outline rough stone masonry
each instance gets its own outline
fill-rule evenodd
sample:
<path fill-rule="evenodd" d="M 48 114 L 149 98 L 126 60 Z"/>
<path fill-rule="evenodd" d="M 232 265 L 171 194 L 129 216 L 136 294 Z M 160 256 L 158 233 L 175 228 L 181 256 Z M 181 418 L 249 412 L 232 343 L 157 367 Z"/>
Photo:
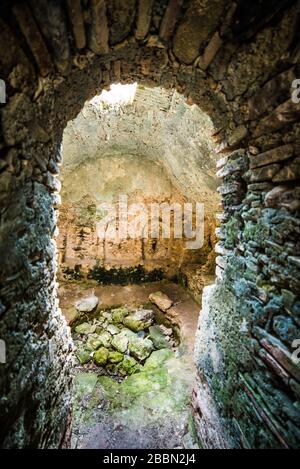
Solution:
<path fill-rule="evenodd" d="M 291 100 L 291 84 L 299 75 L 299 3 L 291 0 L 248 1 L 202 0 L 123 0 L 13 1 L 3 0 L 0 7 L 0 78 L 6 82 L 7 103 L 1 105 L 0 170 L 0 337 L 7 344 L 7 363 L 0 366 L 0 446 L 7 448 L 45 448 L 62 447 L 68 443 L 71 382 L 71 338 L 57 305 L 55 233 L 60 185 L 57 178 L 61 162 L 60 145 L 64 128 L 79 112 L 86 101 L 113 83 L 139 83 L 178 91 L 210 117 L 214 126 L 213 137 L 220 159 L 218 166 L 223 207 L 220 221 L 216 284 L 205 293 L 196 351 L 198 378 L 193 398 L 194 416 L 204 448 L 300 448 L 300 367 L 292 358 L 294 340 L 299 338 L 300 291 L 299 216 L 300 190 L 299 177 L 300 106 Z"/>

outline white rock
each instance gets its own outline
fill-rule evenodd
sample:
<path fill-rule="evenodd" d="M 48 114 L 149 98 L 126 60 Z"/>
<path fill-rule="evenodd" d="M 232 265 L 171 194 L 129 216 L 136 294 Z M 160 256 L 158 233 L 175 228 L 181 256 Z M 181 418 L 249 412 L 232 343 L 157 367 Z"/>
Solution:
<path fill-rule="evenodd" d="M 80 312 L 92 312 L 97 306 L 99 302 L 99 298 L 94 295 L 87 297 L 76 302 L 75 304 L 75 308 Z"/>

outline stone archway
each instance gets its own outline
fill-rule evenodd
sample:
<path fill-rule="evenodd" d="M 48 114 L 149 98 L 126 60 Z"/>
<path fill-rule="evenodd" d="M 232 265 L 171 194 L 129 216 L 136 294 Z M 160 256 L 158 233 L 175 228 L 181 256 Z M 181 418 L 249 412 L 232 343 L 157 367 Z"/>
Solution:
<path fill-rule="evenodd" d="M 219 278 L 211 299 L 206 301 L 201 322 L 198 352 L 199 381 L 194 400 L 195 417 L 204 447 L 299 447 L 299 367 L 291 360 L 292 343 L 299 333 L 299 159 L 298 133 L 299 105 L 291 100 L 291 83 L 297 77 L 299 58 L 297 25 L 300 11 L 294 1 L 269 1 L 267 9 L 256 1 L 249 7 L 245 2 L 165 1 L 143 0 L 113 1 L 107 7 L 104 1 L 69 1 L 64 8 L 58 0 L 34 2 L 3 2 L 1 6 L 1 77 L 7 84 L 7 103 L 1 107 L 1 165 L 0 169 L 1 239 L 1 313 L 0 336 L 7 344 L 7 362 L 1 374 L 1 445 L 5 447 L 59 447 L 66 440 L 70 387 L 68 330 L 57 308 L 56 295 L 54 237 L 59 187 L 58 179 L 62 132 L 68 121 L 76 116 L 86 100 L 114 82 L 138 81 L 148 85 L 175 88 L 210 116 L 215 126 L 216 151 L 226 155 L 219 163 L 219 175 L 225 181 L 220 188 L 225 212 L 222 217 L 217 274 Z"/>

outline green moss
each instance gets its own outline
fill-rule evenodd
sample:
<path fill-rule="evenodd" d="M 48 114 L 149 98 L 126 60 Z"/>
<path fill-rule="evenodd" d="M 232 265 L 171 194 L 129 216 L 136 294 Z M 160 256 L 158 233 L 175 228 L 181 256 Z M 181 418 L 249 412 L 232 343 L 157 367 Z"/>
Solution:
<path fill-rule="evenodd" d="M 97 350 L 94 354 L 93 359 L 96 364 L 101 367 L 106 365 L 108 360 L 109 352 L 105 347 L 101 347 L 101 348 Z"/>
<path fill-rule="evenodd" d="M 232 217 L 224 226 L 226 238 L 225 245 L 226 248 L 231 248 L 235 246 L 238 242 L 239 241 L 240 225 L 239 221 L 234 217 Z"/>
<path fill-rule="evenodd" d="M 153 352 L 151 355 L 146 361 L 144 366 L 144 370 L 147 371 L 154 370 L 160 367 L 167 361 L 175 357 L 174 352 L 168 349 L 163 349 Z"/>
<path fill-rule="evenodd" d="M 157 415 L 163 416 L 164 412 L 171 413 L 181 412 L 186 409 L 186 406 L 190 398 L 189 392 L 185 385 L 178 378 L 179 369 L 177 374 L 169 373 L 167 361 L 159 367 L 149 370 L 144 369 L 139 373 L 128 376 L 126 380 L 116 386 L 116 383 L 110 378 L 104 376 L 99 378 L 99 382 L 103 388 L 105 397 L 110 401 L 110 406 L 112 413 L 121 409 L 125 409 L 138 419 L 141 414 L 141 409 L 147 409 L 147 412 L 153 412 Z"/>
<path fill-rule="evenodd" d="M 122 324 L 124 319 L 129 313 L 128 309 L 126 308 L 117 308 L 119 309 L 115 309 L 111 310 L 112 318 L 112 323 L 115 325 Z"/>
<path fill-rule="evenodd" d="M 109 352 L 108 359 L 109 362 L 113 364 L 119 363 L 123 361 L 124 355 L 122 353 L 118 352 Z"/>
<path fill-rule="evenodd" d="M 98 406 L 99 402 L 102 400 L 103 396 L 99 390 L 98 375 L 95 373 L 78 373 L 75 377 L 74 381 L 73 400 L 73 420 L 75 429 L 79 425 L 81 421 L 85 422 L 89 422 L 93 420 L 94 409 Z M 83 402 L 85 404 L 83 407 Z"/>
<path fill-rule="evenodd" d="M 103 345 L 101 340 L 99 340 L 98 336 L 94 335 L 93 336 L 89 336 L 87 341 L 86 343 L 86 347 L 89 351 L 93 351 L 98 349 Z"/>
<path fill-rule="evenodd" d="M 260 245 L 264 244 L 264 241 L 269 238 L 270 232 L 270 227 L 268 223 L 262 219 L 259 219 L 256 223 L 250 222 L 246 222 L 244 229 L 243 234 L 244 239 L 248 241 L 253 241 L 259 244 Z"/>
<path fill-rule="evenodd" d="M 96 326 L 85 322 L 75 327 L 75 332 L 82 335 L 86 335 L 95 333 L 96 329 Z"/>
<path fill-rule="evenodd" d="M 80 207 L 77 211 L 77 223 L 79 226 L 86 227 L 94 228 L 97 222 L 101 220 L 101 215 L 97 214 L 97 208 L 95 204 L 91 204 L 85 207 Z"/>
<path fill-rule="evenodd" d="M 123 361 L 120 364 L 118 368 L 118 371 L 125 375 L 130 375 L 136 372 L 137 370 L 137 368 L 136 368 L 138 364 L 136 360 L 132 357 L 128 356 L 125 356 Z"/>
<path fill-rule="evenodd" d="M 81 365 L 83 365 L 89 363 L 91 360 L 90 351 L 83 349 L 78 349 L 76 353 L 76 357 L 77 357 Z"/>
<path fill-rule="evenodd" d="M 73 269 L 67 268 L 63 268 L 62 271 L 64 280 L 71 281 L 77 280 L 75 281 L 82 280 L 83 278 L 83 276 L 80 271 L 80 266 L 77 266 Z"/>

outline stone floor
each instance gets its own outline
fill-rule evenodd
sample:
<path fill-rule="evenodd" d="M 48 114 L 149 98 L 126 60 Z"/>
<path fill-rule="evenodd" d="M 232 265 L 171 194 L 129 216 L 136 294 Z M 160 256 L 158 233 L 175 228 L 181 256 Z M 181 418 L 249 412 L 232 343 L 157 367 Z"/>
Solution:
<path fill-rule="evenodd" d="M 76 301 L 93 293 L 100 298 L 100 308 L 107 309 L 123 305 L 136 307 L 148 303 L 150 294 L 160 290 L 168 295 L 174 303 L 173 307 L 180 316 L 181 324 L 182 342 L 176 352 L 172 352 L 157 365 L 122 379 L 118 379 L 103 375 L 94 370 L 84 370 L 79 367 L 75 371 L 73 426 L 72 447 L 82 449 L 164 449 L 200 447 L 195 434 L 190 409 L 190 399 L 195 376 L 193 357 L 194 342 L 200 307 L 181 286 L 166 281 L 149 284 L 124 286 L 100 286 L 84 283 L 74 283 L 60 286 L 60 301 L 61 307 L 69 323 L 74 322 L 75 314 L 73 306 Z"/>
<path fill-rule="evenodd" d="M 122 286 L 112 285 L 102 286 L 92 282 L 75 282 L 61 283 L 59 291 L 60 305 L 61 309 L 69 324 L 72 324 L 76 318 L 77 313 L 74 304 L 76 301 L 93 293 L 99 298 L 100 305 L 102 309 L 117 307 L 125 305 L 132 307 L 136 307 L 149 302 L 149 295 L 157 291 L 161 291 L 169 296 L 174 303 L 173 307 L 180 316 L 182 323 L 182 333 L 191 354 L 192 353 L 195 339 L 195 332 L 197 328 L 200 306 L 196 303 L 188 292 L 181 286 L 172 282 L 166 281 L 160 281 L 147 284 Z M 213 283 L 213 278 L 208 276 L 209 283 Z"/>

